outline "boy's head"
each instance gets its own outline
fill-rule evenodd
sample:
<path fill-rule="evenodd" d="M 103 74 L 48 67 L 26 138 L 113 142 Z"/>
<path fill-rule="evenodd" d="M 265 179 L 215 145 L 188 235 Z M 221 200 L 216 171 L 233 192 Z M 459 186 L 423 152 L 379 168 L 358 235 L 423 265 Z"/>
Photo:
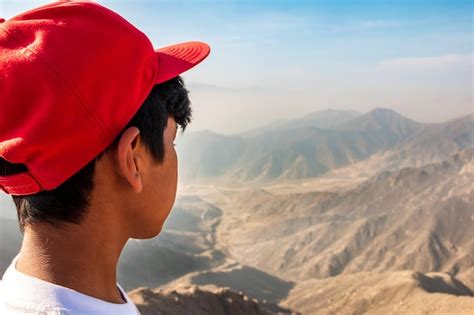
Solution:
<path fill-rule="evenodd" d="M 14 196 L 22 229 L 38 222 L 64 227 L 69 223 L 80 223 L 94 215 L 88 209 L 117 209 L 108 214 L 110 218 L 120 216 L 132 238 L 148 238 L 158 233 L 174 202 L 177 182 L 177 159 L 173 143 L 178 127 L 184 130 L 191 119 L 190 101 L 180 74 L 201 62 L 209 53 L 209 45 L 198 42 L 189 42 L 154 50 L 147 37 L 117 14 L 99 5 L 86 1 L 63 1 L 53 3 L 24 13 L 6 21 L 0 20 L 0 68 L 0 95 L 2 102 L 0 109 L 0 188 Z"/>
<path fill-rule="evenodd" d="M 79 224 L 86 215 L 94 197 L 103 203 L 115 202 L 121 205 L 129 207 L 131 211 L 142 215 L 134 216 L 130 222 L 137 220 L 142 221 L 136 232 L 131 234 L 136 238 L 147 238 L 158 232 L 174 201 L 177 182 L 177 159 L 173 141 L 180 127 L 183 132 L 191 119 L 191 104 L 182 78 L 178 76 L 155 86 L 139 110 L 116 138 L 113 143 L 79 171 L 55 189 L 27 196 L 12 196 L 16 206 L 21 229 L 34 222 L 46 222 L 61 228 L 66 222 Z M 9 175 L 20 174 L 28 170 L 24 164 L 14 164 L 0 158 L 0 174 Z M 148 230 L 146 225 L 151 225 Z"/>

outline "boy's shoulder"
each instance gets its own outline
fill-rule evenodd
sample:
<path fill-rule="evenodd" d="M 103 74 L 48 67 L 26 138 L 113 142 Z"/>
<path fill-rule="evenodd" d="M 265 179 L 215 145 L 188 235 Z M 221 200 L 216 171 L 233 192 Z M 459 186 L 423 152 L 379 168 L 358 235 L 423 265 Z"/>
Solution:
<path fill-rule="evenodd" d="M 58 307 L 53 307 L 46 305 L 39 304 L 33 301 L 29 301 L 28 297 L 20 298 L 14 298 L 5 291 L 8 290 L 8 287 L 4 287 L 4 283 L 3 279 L 0 279 L 0 314 L 5 315 L 33 314 L 50 315 L 69 315 L 74 314 L 69 310 L 64 308 Z"/>
<path fill-rule="evenodd" d="M 131 300 L 127 296 L 125 291 L 117 283 L 117 287 L 128 303 L 118 304 L 112 303 L 95 298 L 76 291 L 72 289 L 64 287 L 35 278 L 20 272 L 15 268 L 16 257 L 5 272 L 0 283 L 0 315 L 6 315 L 29 314 L 54 315 L 85 314 L 91 314 L 104 315 L 108 314 L 125 315 L 135 315 L 140 314 L 138 310 Z"/>

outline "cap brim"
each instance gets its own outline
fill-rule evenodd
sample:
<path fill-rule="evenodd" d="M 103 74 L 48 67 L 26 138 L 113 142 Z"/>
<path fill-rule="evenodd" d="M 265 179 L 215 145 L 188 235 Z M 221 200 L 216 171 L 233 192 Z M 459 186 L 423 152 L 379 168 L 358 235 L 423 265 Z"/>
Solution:
<path fill-rule="evenodd" d="M 166 81 L 175 77 L 197 65 L 209 55 L 210 51 L 209 45 L 205 43 L 193 41 L 194 42 L 185 42 L 165 47 L 155 50 L 159 63 L 158 74 L 156 80 L 156 84 Z"/>

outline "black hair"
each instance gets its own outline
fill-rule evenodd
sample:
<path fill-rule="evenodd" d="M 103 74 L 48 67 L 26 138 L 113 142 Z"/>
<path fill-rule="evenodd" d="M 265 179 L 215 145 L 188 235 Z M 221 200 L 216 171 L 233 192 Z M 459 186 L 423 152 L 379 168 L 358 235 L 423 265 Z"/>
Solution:
<path fill-rule="evenodd" d="M 156 163 L 162 163 L 164 156 L 164 141 L 163 136 L 169 114 L 173 116 L 177 124 L 183 132 L 191 120 L 191 104 L 182 78 L 179 76 L 165 82 L 155 85 L 144 102 L 133 117 L 116 138 L 111 145 L 79 171 L 55 189 L 47 191 L 42 191 L 36 194 L 24 196 L 12 196 L 16 207 L 21 231 L 23 232 L 26 225 L 32 222 L 47 222 L 59 228 L 64 223 L 74 223 L 79 224 L 84 216 L 90 204 L 90 198 L 94 188 L 94 176 L 96 163 L 106 151 L 110 150 L 117 145 L 123 132 L 129 127 L 134 126 L 140 130 L 140 135 L 145 147 L 151 154 Z M 14 164 L 0 158 L 0 174 L 5 176 L 21 173 L 27 171 L 27 167 L 23 164 Z"/>

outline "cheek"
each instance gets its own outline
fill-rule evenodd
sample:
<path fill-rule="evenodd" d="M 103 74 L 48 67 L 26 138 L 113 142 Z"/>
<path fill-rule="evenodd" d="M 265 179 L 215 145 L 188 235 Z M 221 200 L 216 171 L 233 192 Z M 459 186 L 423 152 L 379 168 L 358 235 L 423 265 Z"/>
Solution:
<path fill-rule="evenodd" d="M 155 176 L 156 185 L 155 187 L 157 191 L 155 195 L 158 200 L 155 201 L 157 202 L 168 209 L 162 209 L 166 213 L 168 213 L 172 206 L 176 197 L 177 183 L 178 172 L 177 167 L 177 155 L 175 150 L 173 146 L 166 149 L 169 149 L 165 158 L 161 172 Z"/>
<path fill-rule="evenodd" d="M 166 149 L 166 151 L 161 171 L 161 175 L 160 175 L 164 181 L 168 183 L 173 181 L 173 180 L 177 175 L 177 155 L 174 147 L 171 143 Z M 158 177 L 157 180 L 161 180 Z"/>
<path fill-rule="evenodd" d="M 174 202 L 176 195 L 177 189 L 178 169 L 178 159 L 176 151 L 173 145 L 170 156 L 170 177 L 169 182 L 172 187 L 173 190 L 172 195 L 172 201 L 174 204 Z"/>
<path fill-rule="evenodd" d="M 172 155 L 172 162 L 174 171 L 174 175 L 177 181 L 178 171 L 178 158 L 177 153 L 174 147 L 173 146 Z"/>

